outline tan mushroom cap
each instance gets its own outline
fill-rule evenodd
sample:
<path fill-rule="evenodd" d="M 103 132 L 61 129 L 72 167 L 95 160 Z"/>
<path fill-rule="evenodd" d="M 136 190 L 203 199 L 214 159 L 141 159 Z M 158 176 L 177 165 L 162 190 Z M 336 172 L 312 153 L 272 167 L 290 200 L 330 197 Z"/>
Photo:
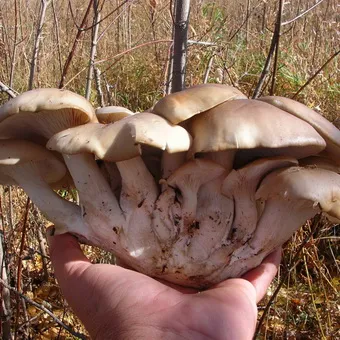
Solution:
<path fill-rule="evenodd" d="M 226 101 L 238 99 L 246 99 L 247 97 L 234 87 L 218 84 L 203 84 L 191 87 L 179 92 L 174 93 L 167 96 L 158 101 L 154 107 L 152 112 L 165 118 L 173 124 L 177 124 L 190 118 L 195 115 L 208 110 Z"/>
<path fill-rule="evenodd" d="M 316 154 L 325 148 L 326 143 L 320 135 L 316 132 L 314 128 L 307 123 L 281 110 L 266 103 L 253 100 L 235 100 L 223 103 L 208 111 L 194 117 L 189 120 L 187 125 L 187 129 L 193 138 L 192 146 L 189 152 L 192 155 L 199 152 L 214 152 L 227 150 L 246 149 L 252 149 L 251 152 L 263 157 L 278 156 L 285 156 L 297 158 L 305 157 Z"/>
<path fill-rule="evenodd" d="M 319 168 L 305 168 L 296 166 L 288 168 L 276 170 L 265 177 L 256 193 L 256 199 L 259 198 L 266 200 L 275 198 L 287 201 L 299 201 L 306 202 L 304 206 L 308 207 L 307 200 L 316 210 L 316 214 L 318 207 L 323 211 L 340 220 L 340 175 L 331 171 Z"/>
<path fill-rule="evenodd" d="M 11 178 L 11 169 L 17 167 L 17 168 L 27 163 L 36 164 L 36 170 L 45 182 L 50 183 L 55 183 L 64 178 L 67 172 L 64 163 L 54 156 L 52 152 L 41 146 L 25 140 L 2 140 L 0 143 L 0 172 Z M 1 184 L 13 184 L 13 182 L 7 183 L 1 182 Z"/>
<path fill-rule="evenodd" d="M 99 123 L 95 124 L 88 124 L 63 131 L 52 137 L 47 144 L 47 148 L 66 154 L 89 153 L 93 153 L 100 159 L 116 162 L 130 159 L 141 154 L 140 144 L 148 145 L 162 150 L 166 150 L 171 153 L 185 151 L 189 150 L 191 143 L 191 137 L 185 129 L 179 126 L 175 126 L 169 123 L 163 118 L 153 114 L 144 112 L 128 117 L 113 124 L 105 125 Z"/>
<path fill-rule="evenodd" d="M 315 128 L 316 131 L 326 140 L 327 144 L 325 151 L 334 159 L 340 159 L 340 131 L 331 123 L 324 117 L 313 110 L 302 104 L 298 102 L 288 98 L 274 96 L 270 97 L 271 96 L 259 98 L 258 100 L 266 102 L 287 112 L 305 121 Z"/>
<path fill-rule="evenodd" d="M 129 116 L 134 115 L 134 112 L 131 111 L 123 107 L 119 106 L 106 106 L 108 107 L 97 108 L 95 112 L 98 120 L 100 123 L 107 124 L 115 122 Z"/>
<path fill-rule="evenodd" d="M 37 89 L 26 92 L 9 101 L 0 107 L 0 139 L 18 138 L 31 140 L 39 143 L 43 143 L 53 135 L 58 132 L 67 128 L 91 122 L 97 122 L 94 109 L 88 101 L 83 97 L 70 91 L 57 89 Z"/>

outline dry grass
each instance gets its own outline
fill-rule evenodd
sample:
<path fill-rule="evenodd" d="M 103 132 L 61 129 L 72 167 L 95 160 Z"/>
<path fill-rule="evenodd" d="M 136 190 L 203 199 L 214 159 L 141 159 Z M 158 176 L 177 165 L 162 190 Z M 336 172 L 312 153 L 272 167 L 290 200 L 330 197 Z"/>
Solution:
<path fill-rule="evenodd" d="M 106 104 L 111 99 L 113 104 L 125 106 L 135 111 L 149 108 L 163 94 L 169 46 L 167 42 L 143 45 L 153 40 L 171 40 L 171 20 L 168 1 L 158 1 L 154 9 L 152 1 L 130 1 L 101 24 L 99 32 L 104 34 L 98 44 L 97 66 L 102 73 L 102 81 Z M 214 46 L 192 44 L 189 48 L 187 76 L 187 86 L 203 82 L 209 59 L 214 58 L 208 81 L 232 84 L 251 96 L 266 58 L 274 26 L 277 1 L 257 2 L 251 0 L 249 17 L 246 21 L 246 0 L 240 2 L 233 0 L 209 2 L 192 0 L 191 21 L 189 35 L 191 40 L 213 42 Z M 322 227 L 307 244 L 280 291 L 261 329 L 258 339 L 340 339 L 339 298 L 340 279 L 339 264 L 339 226 L 324 221 Z M 282 28 L 275 95 L 292 96 L 326 61 L 339 48 L 337 30 L 339 23 L 335 0 L 325 0 L 311 12 L 297 21 Z M 16 271 L 18 262 L 23 261 L 22 292 L 39 302 L 47 302 L 52 311 L 75 329 L 85 331 L 65 303 L 55 281 L 48 261 L 48 270 L 51 274 L 48 283 L 44 278 L 36 225 L 46 223 L 34 211 L 29 214 L 29 226 L 22 260 L 18 258 L 22 224 L 21 220 L 26 200 L 20 189 L 13 192 L 14 226 L 12 231 L 8 218 L 9 214 L 8 188 L 2 194 L 2 208 L 4 221 L 2 227 L 6 242 L 8 263 L 11 285 L 16 286 Z M 0 8 L 0 80 L 9 85 L 12 63 L 14 68 L 12 86 L 19 93 L 27 90 L 32 52 L 39 13 L 40 1 L 28 1 L 17 0 L 17 39 L 15 40 L 15 15 L 13 1 L 2 1 Z M 55 18 L 51 5 L 48 9 L 42 36 L 34 87 L 57 87 L 60 81 L 62 68 L 72 46 L 77 29 L 74 22 L 80 24 L 88 2 L 76 0 L 71 1 L 74 13 L 73 19 L 66 0 L 54 1 Z M 336 57 L 297 98 L 332 121 L 339 117 L 339 61 Z M 34 308 L 27 306 L 21 309 L 18 325 L 23 325 L 18 333 L 20 338 L 48 339 L 55 338 L 68 339 L 67 333 L 55 326 L 51 319 Z M 66 77 L 65 88 L 84 95 L 91 40 L 91 30 L 87 30 L 82 36 Z M 287 270 L 296 251 L 310 229 L 307 223 L 286 246 L 281 275 Z M 314 1 L 303 0 L 286 3 L 284 10 L 283 23 L 313 5 Z M 96 249 L 88 249 L 89 256 L 95 261 L 111 262 L 111 257 Z M 111 12 L 120 1 L 104 1 L 102 17 Z M 97 91 L 93 83 L 91 98 L 93 105 L 98 106 Z M 8 99 L 6 95 L 0 93 L 0 103 Z M 138 45 L 142 46 L 128 53 L 121 53 Z M 269 296 L 278 284 L 276 280 L 272 285 Z M 16 52 L 13 56 L 13 47 L 16 40 Z M 12 301 L 15 309 L 16 303 L 14 295 Z M 266 86 L 264 94 L 269 93 Z M 28 318 L 30 324 L 24 324 Z M 91 26 L 92 18 L 87 24 Z"/>

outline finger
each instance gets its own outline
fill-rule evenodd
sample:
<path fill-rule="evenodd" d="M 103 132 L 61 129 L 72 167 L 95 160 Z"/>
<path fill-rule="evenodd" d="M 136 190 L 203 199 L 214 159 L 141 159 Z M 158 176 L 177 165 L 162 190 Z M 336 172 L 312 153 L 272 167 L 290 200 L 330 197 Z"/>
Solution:
<path fill-rule="evenodd" d="M 257 303 L 264 297 L 269 286 L 276 274 L 281 260 L 281 253 L 282 249 L 281 247 L 276 250 L 267 256 L 259 266 L 249 271 L 241 277 L 247 280 L 255 287 L 256 293 L 256 297 Z"/>
<path fill-rule="evenodd" d="M 78 278 L 87 267 L 91 265 L 90 261 L 86 257 L 83 253 L 75 237 L 69 234 L 51 236 L 51 228 L 49 228 L 46 233 L 50 251 L 50 257 L 54 268 L 55 274 L 61 287 L 64 292 L 68 290 L 68 288 L 76 286 Z"/>

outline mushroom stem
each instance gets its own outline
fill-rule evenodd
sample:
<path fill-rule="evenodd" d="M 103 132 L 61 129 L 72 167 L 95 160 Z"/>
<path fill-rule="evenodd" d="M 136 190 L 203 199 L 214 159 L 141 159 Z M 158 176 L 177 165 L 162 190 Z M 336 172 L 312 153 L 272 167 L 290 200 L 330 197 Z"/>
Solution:
<path fill-rule="evenodd" d="M 183 220 L 185 226 L 191 228 L 195 221 L 197 209 L 197 197 L 200 187 L 206 183 L 212 181 L 222 175 L 225 171 L 223 167 L 209 160 L 201 159 L 195 159 L 185 164 L 179 168 L 168 178 L 167 183 L 170 187 L 177 188 L 180 192 L 176 195 L 181 204 Z"/>
<path fill-rule="evenodd" d="M 147 206 L 151 208 L 155 202 L 159 194 L 157 186 L 153 177 L 140 156 L 128 160 L 119 162 L 116 163 L 122 179 L 122 187 L 120 203 L 124 212 L 127 212 L 136 207 Z"/>
<path fill-rule="evenodd" d="M 122 245 L 129 253 L 132 258 L 138 258 L 146 266 L 152 266 L 152 259 L 155 254 L 160 254 L 160 248 L 152 228 L 152 214 L 156 200 L 158 196 L 158 189 L 154 179 L 140 156 L 134 158 L 116 163 L 122 179 L 122 187 L 120 201 L 121 207 L 126 217 L 126 223 L 120 240 Z"/>
<path fill-rule="evenodd" d="M 205 159 L 209 159 L 220 165 L 224 167 L 227 172 L 228 175 L 233 168 L 233 165 L 236 151 L 234 150 L 227 150 L 225 151 L 212 152 L 204 153 L 204 157 Z"/>
<path fill-rule="evenodd" d="M 110 221 L 121 226 L 125 220 L 114 193 L 112 192 L 109 184 L 102 175 L 92 155 L 90 154 L 63 155 L 63 156 L 66 164 L 73 178 L 76 187 L 79 193 L 80 200 L 80 204 L 83 210 L 83 215 L 85 219 L 90 219 L 90 225 L 93 219 L 95 224 L 93 227 L 98 224 L 98 219 L 95 217 L 103 217 L 110 225 Z"/>
<path fill-rule="evenodd" d="M 255 231 L 250 241 L 249 242 L 248 249 L 252 249 L 255 255 L 264 249 L 268 250 L 268 252 L 287 241 L 291 236 L 304 222 L 317 214 L 321 210 L 318 206 L 313 206 L 313 202 L 302 201 L 292 200 L 291 201 L 279 199 L 270 199 L 266 202 L 264 211 L 259 221 Z M 267 229 L 270 224 L 271 228 Z"/>
<path fill-rule="evenodd" d="M 228 172 L 224 172 L 221 176 L 203 185 L 198 192 L 198 204 L 196 217 L 199 222 L 199 232 L 192 239 L 188 255 L 198 261 L 207 261 L 213 252 L 222 247 L 230 231 L 231 226 L 233 222 L 234 212 L 234 204 L 233 200 L 222 195 L 221 190 L 222 184 Z"/>
<path fill-rule="evenodd" d="M 235 213 L 234 220 L 231 231 L 233 232 L 228 236 L 229 242 L 236 244 L 235 242 L 246 242 L 252 235 L 255 229 L 258 218 L 258 213 L 255 201 L 255 194 L 257 186 L 263 177 L 268 173 L 276 169 L 297 164 L 297 161 L 291 158 L 277 157 L 258 160 L 253 162 L 241 169 L 232 171 L 223 182 L 222 189 L 222 194 L 234 200 L 235 204 Z"/>
<path fill-rule="evenodd" d="M 170 153 L 165 150 L 162 154 L 162 179 L 166 179 L 173 173 L 181 166 L 185 163 L 186 159 L 186 152 Z"/>
<path fill-rule="evenodd" d="M 121 177 L 119 172 L 115 163 L 104 161 L 104 165 L 108 173 L 109 177 L 109 183 L 112 191 L 115 193 L 117 189 L 121 186 Z"/>
<path fill-rule="evenodd" d="M 87 227 L 85 227 L 81 215 L 81 210 L 78 206 L 71 202 L 63 199 L 53 191 L 50 187 L 40 176 L 37 170 L 32 167 L 25 166 L 16 170 L 14 175 L 12 175 L 16 182 L 28 195 L 36 205 L 44 214 L 47 218 L 49 220 L 55 224 L 57 233 L 60 234 L 68 232 L 72 232 L 86 236 Z"/>

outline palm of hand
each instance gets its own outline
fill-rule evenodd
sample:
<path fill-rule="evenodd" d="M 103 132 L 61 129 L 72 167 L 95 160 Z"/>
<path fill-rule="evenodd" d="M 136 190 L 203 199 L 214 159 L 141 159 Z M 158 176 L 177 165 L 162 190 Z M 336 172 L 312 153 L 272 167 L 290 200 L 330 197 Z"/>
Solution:
<path fill-rule="evenodd" d="M 98 264 L 92 265 L 83 254 L 76 240 L 71 235 L 60 235 L 49 239 L 52 260 L 59 283 L 68 302 L 82 321 L 94 339 L 207 339 L 251 339 L 255 328 L 257 312 L 256 304 L 263 296 L 276 271 L 280 258 L 280 252 L 273 253 L 257 268 L 247 273 L 243 279 L 229 279 L 210 289 L 199 293 L 195 290 L 167 284 L 153 279 L 142 274 L 117 266 Z"/>

